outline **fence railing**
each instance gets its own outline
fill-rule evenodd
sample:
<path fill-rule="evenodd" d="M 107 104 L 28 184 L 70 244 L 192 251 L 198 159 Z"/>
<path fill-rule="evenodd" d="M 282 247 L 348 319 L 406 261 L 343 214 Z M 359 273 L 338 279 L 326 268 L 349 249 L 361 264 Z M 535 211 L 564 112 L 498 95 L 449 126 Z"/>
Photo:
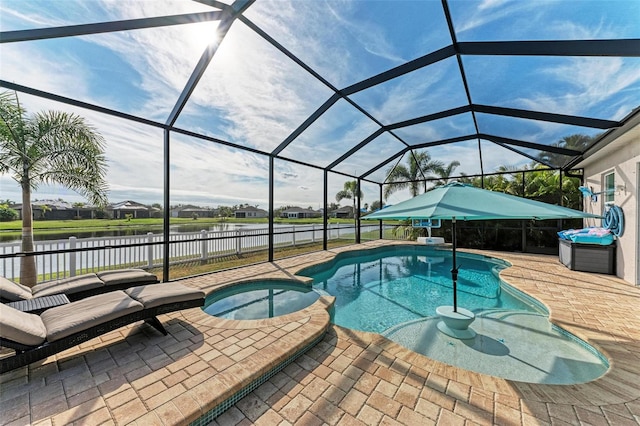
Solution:
<path fill-rule="evenodd" d="M 63 278 L 89 272 L 127 267 L 135 267 L 150 269 L 163 266 L 163 234 L 149 233 L 145 235 L 87 238 L 71 237 L 67 239 L 40 241 L 34 241 L 37 272 L 40 281 L 45 281 Z M 241 228 L 223 231 L 203 231 L 169 234 L 169 264 L 175 264 L 192 262 L 196 260 L 204 261 L 225 256 L 245 254 L 267 249 L 269 244 L 268 228 Z M 276 248 L 309 244 L 323 241 L 323 225 L 304 225 L 279 226 L 274 229 L 274 244 Z M 20 274 L 20 241 L 10 243 L 0 243 L 0 275 L 10 279 L 18 279 Z M 343 238 L 354 238 L 354 226 L 347 224 L 330 224 L 327 230 L 328 241 Z M 376 232 L 379 228 L 377 224 L 363 224 L 360 232 Z"/>

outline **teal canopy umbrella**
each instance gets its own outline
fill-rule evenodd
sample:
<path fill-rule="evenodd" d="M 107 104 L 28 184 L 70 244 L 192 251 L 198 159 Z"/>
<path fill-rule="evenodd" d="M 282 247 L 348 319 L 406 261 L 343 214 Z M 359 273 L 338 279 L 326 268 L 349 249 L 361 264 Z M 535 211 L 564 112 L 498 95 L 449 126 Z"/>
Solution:
<path fill-rule="evenodd" d="M 452 253 L 453 311 L 457 313 L 457 278 L 458 270 L 456 262 L 456 220 L 530 219 L 540 220 L 553 219 L 584 218 L 598 218 L 602 216 L 514 196 L 507 194 L 478 188 L 458 182 L 454 182 L 431 190 L 423 194 L 368 215 L 361 219 L 366 220 L 398 220 L 431 219 L 452 220 Z"/>

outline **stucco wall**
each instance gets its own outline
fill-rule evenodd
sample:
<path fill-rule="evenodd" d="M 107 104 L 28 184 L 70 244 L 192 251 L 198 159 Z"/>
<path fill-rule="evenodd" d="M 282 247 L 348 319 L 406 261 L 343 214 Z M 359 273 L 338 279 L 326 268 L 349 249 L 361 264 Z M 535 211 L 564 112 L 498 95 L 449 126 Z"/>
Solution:
<path fill-rule="evenodd" d="M 637 125 L 622 135 L 609 146 L 588 159 L 583 165 L 585 176 L 585 186 L 592 187 L 594 192 L 599 192 L 603 190 L 604 176 L 615 171 L 615 183 L 616 189 L 614 202 L 624 210 L 624 232 L 618 241 L 616 269 L 618 276 L 628 282 L 640 286 L 638 279 L 638 260 L 640 256 L 640 246 L 638 225 L 639 221 L 638 213 L 640 201 L 638 183 L 638 169 L 640 165 L 640 125 Z M 594 203 L 585 197 L 585 211 L 601 214 L 604 207 L 604 195 L 598 195 L 598 201 Z M 601 222 L 599 219 L 591 219 L 586 221 L 589 226 L 600 226 Z"/>

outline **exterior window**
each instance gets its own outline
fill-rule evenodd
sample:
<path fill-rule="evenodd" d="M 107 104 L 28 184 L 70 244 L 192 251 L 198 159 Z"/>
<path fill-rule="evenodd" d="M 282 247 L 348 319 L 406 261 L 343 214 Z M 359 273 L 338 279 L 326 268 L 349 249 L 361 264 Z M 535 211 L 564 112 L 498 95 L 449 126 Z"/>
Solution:
<path fill-rule="evenodd" d="M 611 173 L 604 176 L 604 190 L 605 188 L 604 201 L 607 202 L 613 202 L 615 194 L 615 173 Z"/>

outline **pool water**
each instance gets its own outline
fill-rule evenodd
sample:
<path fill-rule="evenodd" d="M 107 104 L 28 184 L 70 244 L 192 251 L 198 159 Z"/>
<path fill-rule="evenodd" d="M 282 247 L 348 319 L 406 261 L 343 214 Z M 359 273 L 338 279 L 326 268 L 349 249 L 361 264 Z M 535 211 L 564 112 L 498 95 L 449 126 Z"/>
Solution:
<path fill-rule="evenodd" d="M 359 257 L 345 256 L 329 264 L 318 265 L 302 270 L 298 274 L 313 278 L 313 287 L 324 291 L 336 297 L 334 320 L 336 324 L 358 330 L 380 333 L 395 325 L 412 320 L 436 315 L 436 307 L 443 305 L 451 305 L 453 298 L 451 275 L 452 260 L 450 251 L 419 247 L 377 249 L 360 253 Z M 542 308 L 531 301 L 515 297 L 513 292 L 504 291 L 497 273 L 509 265 L 499 260 L 475 255 L 458 253 L 459 274 L 457 287 L 458 305 L 474 311 L 497 308 L 540 312 Z"/>
<path fill-rule="evenodd" d="M 227 319 L 244 320 L 270 318 L 288 314 L 306 308 L 312 304 L 319 298 L 320 294 L 309 287 L 302 284 L 284 280 L 266 280 L 258 282 L 249 282 L 227 287 L 214 292 L 207 296 L 203 310 L 210 315 Z"/>
<path fill-rule="evenodd" d="M 528 383 L 561 384 L 572 384 L 583 383 L 596 379 L 606 372 L 609 366 L 606 358 L 587 344 L 550 323 L 546 315 L 521 311 L 510 311 L 498 309 L 481 311 L 471 326 L 477 333 L 476 339 L 462 340 L 451 338 L 437 330 L 438 318 L 425 318 L 401 324 L 386 331 L 383 335 L 409 349 L 445 363 L 477 372 Z"/>
<path fill-rule="evenodd" d="M 454 366 L 477 372 L 528 383 L 565 384 L 584 383 L 598 378 L 609 369 L 607 359 L 590 345 L 549 322 L 547 309 L 536 300 L 501 281 L 497 274 L 509 264 L 498 259 L 473 254 L 459 253 L 458 305 L 474 312 L 476 319 L 470 326 L 477 334 L 476 338 L 463 340 L 449 337 L 437 329 L 438 318 L 436 308 L 442 305 L 451 305 L 453 297 L 451 274 L 452 260 L 450 251 L 414 245 L 387 247 L 341 253 L 331 261 L 303 269 L 297 274 L 313 278 L 313 288 L 329 293 L 336 297 L 332 319 L 335 324 L 352 329 L 378 333 L 413 351 Z"/>

